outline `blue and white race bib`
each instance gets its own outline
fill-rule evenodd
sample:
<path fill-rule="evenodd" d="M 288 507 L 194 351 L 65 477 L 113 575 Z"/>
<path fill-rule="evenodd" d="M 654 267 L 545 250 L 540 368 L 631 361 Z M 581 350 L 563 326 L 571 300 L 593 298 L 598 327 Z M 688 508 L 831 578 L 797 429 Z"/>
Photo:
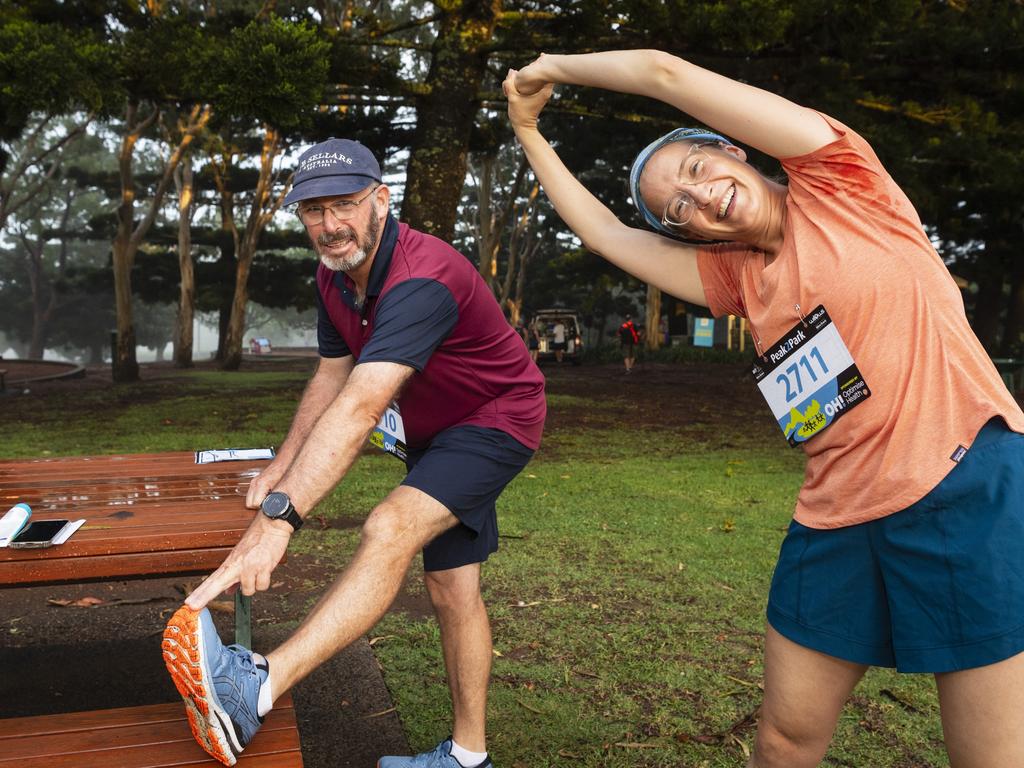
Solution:
<path fill-rule="evenodd" d="M 369 437 L 369 443 L 405 462 L 407 455 L 407 449 L 403 422 L 397 403 L 393 403 L 386 410 L 378 424 Z"/>
<path fill-rule="evenodd" d="M 752 369 L 756 382 L 790 445 L 796 446 L 814 437 L 855 406 L 870 396 L 870 391 L 846 346 L 823 306 L 819 305 L 777 342 L 771 345 L 755 363 Z"/>

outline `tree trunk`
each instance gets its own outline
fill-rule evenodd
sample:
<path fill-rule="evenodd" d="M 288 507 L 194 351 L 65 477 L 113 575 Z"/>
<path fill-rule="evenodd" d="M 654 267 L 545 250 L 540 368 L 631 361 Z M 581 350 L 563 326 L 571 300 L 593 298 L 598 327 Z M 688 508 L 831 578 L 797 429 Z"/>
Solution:
<path fill-rule="evenodd" d="M 497 268 L 497 259 L 501 236 L 500 227 L 497 226 L 497 216 L 492 209 L 494 179 L 497 160 L 495 155 L 485 155 L 480 164 L 480 176 L 477 183 L 478 191 L 477 217 L 478 216 L 477 246 L 479 262 L 478 269 L 480 276 L 493 294 Z"/>
<path fill-rule="evenodd" d="M 25 250 L 25 264 L 29 282 L 32 311 L 32 324 L 31 333 L 28 349 L 28 358 L 33 359 L 41 359 L 44 353 L 47 319 L 47 313 L 43 306 L 46 278 L 43 258 L 44 244 L 41 238 L 33 243 L 24 233 L 20 233 L 20 239 Z"/>
<path fill-rule="evenodd" d="M 280 134 L 274 129 L 266 125 L 260 163 L 260 173 L 247 219 L 244 234 L 240 236 L 233 215 L 228 219 L 235 234 L 237 264 L 235 278 L 235 287 L 229 320 L 224 342 L 224 355 L 221 367 L 225 370 L 237 370 L 241 363 L 246 311 L 248 300 L 247 285 L 260 235 L 282 204 L 287 185 L 275 199 L 272 194 L 274 182 L 274 162 L 280 150 Z"/>
<path fill-rule="evenodd" d="M 645 348 L 652 351 L 659 349 L 662 341 L 660 330 L 661 306 L 661 290 L 648 283 L 645 320 L 646 330 L 646 337 Z"/>
<path fill-rule="evenodd" d="M 225 354 L 221 366 L 222 370 L 238 370 L 241 364 L 242 346 L 245 327 L 245 317 L 248 300 L 247 285 L 251 268 L 253 253 L 247 253 L 248 248 L 242 248 L 239 252 L 236 269 L 235 288 L 228 325 L 225 337 Z"/>
<path fill-rule="evenodd" d="M 401 216 L 411 227 L 427 232 L 449 242 L 453 239 L 458 206 L 465 181 L 469 140 L 479 106 L 478 90 L 487 65 L 486 46 L 490 43 L 501 4 L 500 0 L 466 0 L 441 4 L 446 11 L 440 22 L 440 29 L 433 45 L 431 63 L 425 85 L 426 94 L 416 99 L 417 122 L 412 144 Z"/>
<path fill-rule="evenodd" d="M 135 223 L 135 201 L 136 195 L 133 172 L 133 156 L 135 144 L 143 134 L 156 120 L 161 111 L 156 106 L 146 118 L 138 119 L 138 103 L 129 100 L 126 110 L 125 132 L 121 142 L 118 158 L 121 189 L 121 202 L 117 210 L 117 231 L 112 245 L 115 300 L 117 319 L 117 342 L 112 361 L 113 380 L 118 383 L 137 381 L 139 377 L 132 307 L 131 272 L 135 255 L 154 221 L 174 172 L 182 157 L 195 136 L 208 122 L 210 115 L 209 107 L 194 106 L 187 121 L 179 121 L 179 142 L 165 163 L 154 193 L 139 223 Z"/>
<path fill-rule="evenodd" d="M 132 382 L 139 380 L 139 368 L 136 356 L 136 346 L 131 295 L 131 281 L 130 276 L 134 254 L 129 245 L 130 234 L 133 223 L 131 196 L 127 201 L 123 199 L 118 211 L 118 232 L 114 240 L 112 261 L 114 282 L 117 340 L 112 355 L 112 373 L 114 382 Z"/>
<path fill-rule="evenodd" d="M 178 248 L 180 280 L 179 307 L 176 321 L 173 356 L 175 367 L 182 368 L 189 368 L 193 366 L 193 328 L 195 304 L 195 280 L 191 249 L 191 229 L 193 185 L 193 173 L 190 159 L 186 159 L 175 174 L 175 182 L 179 196 Z"/>

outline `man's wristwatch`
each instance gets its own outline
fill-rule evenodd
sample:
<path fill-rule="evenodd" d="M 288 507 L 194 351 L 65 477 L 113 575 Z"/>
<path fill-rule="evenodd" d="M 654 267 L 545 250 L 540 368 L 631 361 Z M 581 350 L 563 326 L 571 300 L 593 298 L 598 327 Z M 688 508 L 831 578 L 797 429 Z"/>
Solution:
<path fill-rule="evenodd" d="M 268 494 L 261 504 L 260 509 L 265 516 L 274 520 L 286 520 L 296 532 L 302 525 L 303 521 L 296 511 L 288 495 L 283 492 L 275 491 Z"/>

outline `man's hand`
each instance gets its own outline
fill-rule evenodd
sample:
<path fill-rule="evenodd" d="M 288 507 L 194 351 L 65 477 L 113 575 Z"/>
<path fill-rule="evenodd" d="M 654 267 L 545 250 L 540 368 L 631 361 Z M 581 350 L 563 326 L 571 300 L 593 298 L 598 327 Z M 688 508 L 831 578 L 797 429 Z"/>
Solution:
<path fill-rule="evenodd" d="M 269 589 L 271 573 L 285 553 L 292 531 L 291 526 L 287 522 L 270 520 L 262 514 L 257 514 L 247 530 L 221 566 L 202 583 L 185 601 L 191 609 L 198 611 L 223 592 L 236 585 L 241 588 L 243 595 L 250 596 L 257 592 Z"/>
<path fill-rule="evenodd" d="M 503 85 L 503 89 L 508 101 L 508 114 L 514 129 L 536 129 L 540 113 L 552 95 L 554 87 L 552 83 L 541 84 L 537 89 L 527 95 L 518 89 L 520 72 L 510 69 Z"/>
<path fill-rule="evenodd" d="M 285 474 L 291 462 L 285 462 L 275 459 L 262 470 L 250 483 L 245 502 L 246 507 L 254 509 L 258 508 L 267 495 L 271 492 Z"/>

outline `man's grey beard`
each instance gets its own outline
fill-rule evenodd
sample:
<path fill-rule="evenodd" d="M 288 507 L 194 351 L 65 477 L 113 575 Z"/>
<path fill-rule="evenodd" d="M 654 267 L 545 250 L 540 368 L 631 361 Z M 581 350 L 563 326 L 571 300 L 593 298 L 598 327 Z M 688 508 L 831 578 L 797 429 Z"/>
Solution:
<path fill-rule="evenodd" d="M 359 242 L 359 248 L 347 257 L 334 257 L 325 255 L 318 250 L 320 261 L 329 269 L 336 272 L 341 271 L 347 272 L 356 269 L 364 263 L 376 243 L 380 230 L 377 205 L 371 201 L 371 215 L 368 230 L 365 238 Z M 325 233 L 323 233 L 317 237 L 317 245 L 327 246 L 341 238 L 333 238 Z M 351 232 L 355 233 L 350 227 Z"/>
<path fill-rule="evenodd" d="M 322 264 L 332 271 L 338 272 L 341 271 L 347 272 L 355 269 L 365 262 L 368 255 L 364 248 L 360 248 L 347 257 L 333 257 L 322 254 L 319 257 Z"/>

